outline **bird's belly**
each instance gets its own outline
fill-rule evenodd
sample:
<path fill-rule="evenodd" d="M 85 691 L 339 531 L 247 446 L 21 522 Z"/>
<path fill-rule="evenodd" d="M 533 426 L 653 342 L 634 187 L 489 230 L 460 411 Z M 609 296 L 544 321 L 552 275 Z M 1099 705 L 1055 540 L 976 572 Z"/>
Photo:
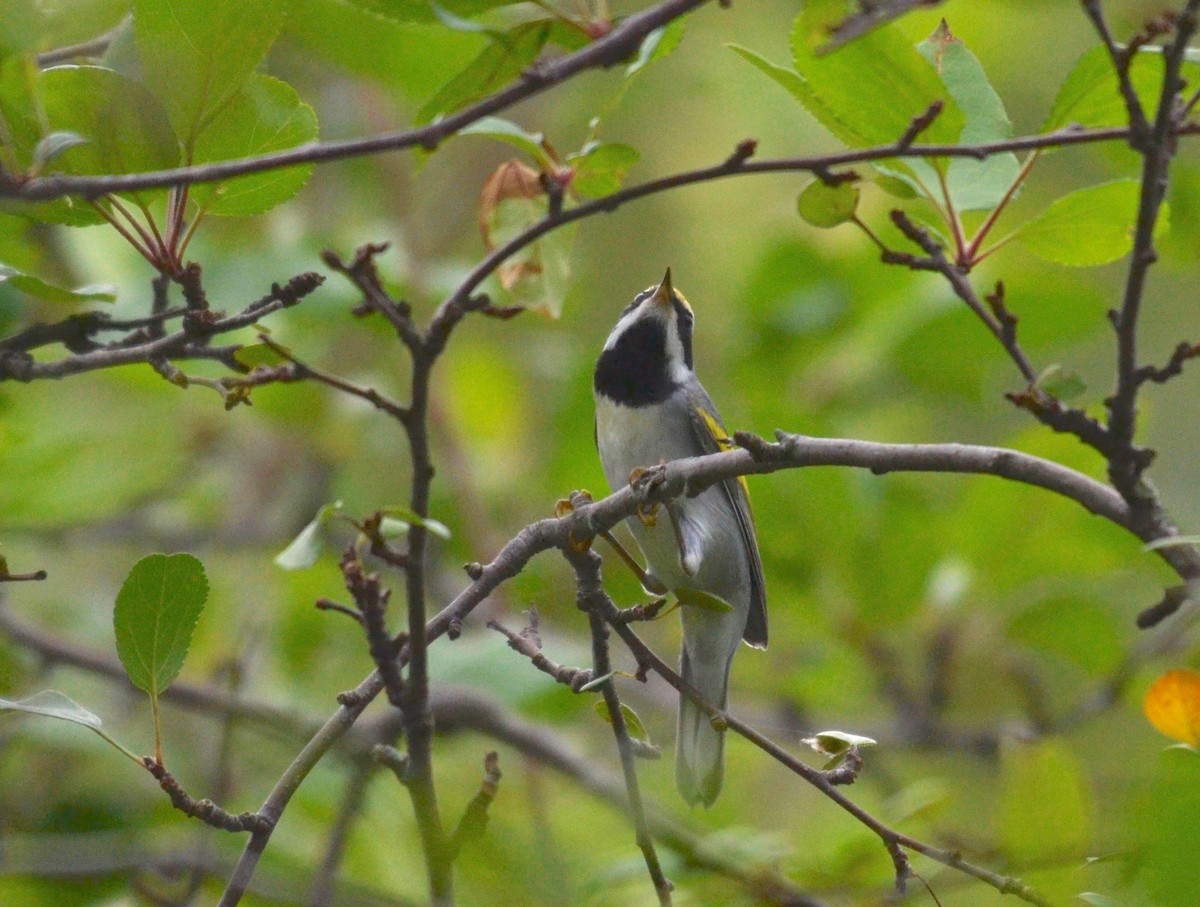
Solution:
<path fill-rule="evenodd" d="M 720 486 L 712 486 L 694 498 L 679 498 L 676 503 L 699 530 L 702 555 L 697 575 L 688 575 L 681 566 L 679 542 L 666 507 L 658 507 L 651 527 L 632 517 L 627 522 L 653 574 L 670 590 L 687 587 L 699 589 L 721 597 L 738 607 L 749 594 L 749 573 L 735 516 Z M 689 421 L 671 420 L 662 407 L 626 407 L 598 397 L 596 401 L 597 441 L 603 471 L 613 492 L 627 486 L 631 470 L 698 454 L 691 446 L 692 428 Z"/>

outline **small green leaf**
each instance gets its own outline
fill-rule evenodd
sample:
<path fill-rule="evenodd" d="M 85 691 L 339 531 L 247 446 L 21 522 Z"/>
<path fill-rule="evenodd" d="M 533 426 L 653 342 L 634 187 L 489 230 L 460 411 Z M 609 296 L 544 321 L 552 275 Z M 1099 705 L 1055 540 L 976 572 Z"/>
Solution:
<path fill-rule="evenodd" d="M 246 82 L 277 37 L 284 20 L 287 4 L 272 0 L 210 0 L 201 4 L 188 0 L 137 0 L 134 7 L 135 37 L 143 69 L 143 78 L 163 99 L 184 151 L 190 152 L 202 128 L 229 103 Z"/>
<path fill-rule="evenodd" d="M 51 162 L 65 151 L 78 145 L 85 144 L 88 140 L 74 132 L 62 130 L 49 133 L 39 140 L 32 151 L 32 160 L 35 172 L 41 172 Z"/>
<path fill-rule="evenodd" d="M 530 133 L 511 121 L 496 117 L 485 117 L 458 131 L 458 136 L 472 136 L 488 138 L 508 144 L 529 154 L 543 171 L 553 170 L 555 164 L 545 148 L 545 139 L 543 133 Z"/>
<path fill-rule="evenodd" d="M 274 561 L 277 566 L 289 570 L 305 569 L 315 564 L 324 547 L 323 528 L 331 519 L 340 513 L 343 505 L 340 500 L 320 508 L 313 520 L 308 523 L 286 548 L 275 557 Z"/>
<path fill-rule="evenodd" d="M 1018 228 L 1012 235 L 1021 245 L 1040 258 L 1063 265 L 1083 267 L 1105 264 L 1119 259 L 1130 252 L 1141 184 L 1135 180 L 1120 180 L 1078 190 L 1056 200 L 1043 212 Z M 1164 235 L 1169 228 L 1169 206 L 1163 204 L 1155 231 L 1156 238 Z"/>
<path fill-rule="evenodd" d="M 871 738 L 839 731 L 823 731 L 801 741 L 818 753 L 831 756 L 842 756 L 852 748 L 876 745 L 877 741 Z"/>
<path fill-rule="evenodd" d="M 611 194 L 620 188 L 631 168 L 640 158 L 639 152 L 629 145 L 614 143 L 595 143 L 590 143 L 577 154 L 568 156 L 568 161 L 574 169 L 571 186 L 581 196 L 596 198 Z"/>
<path fill-rule="evenodd" d="M 705 611 L 716 613 L 729 613 L 734 611 L 734 606 L 716 595 L 692 588 L 683 587 L 672 590 L 681 605 L 693 606 Z"/>
<path fill-rule="evenodd" d="M 275 366 L 289 361 L 279 350 L 277 345 L 273 346 L 265 343 L 258 343 L 241 347 L 233 355 L 235 360 L 246 367 L 251 368 L 262 365 L 267 366 Z"/>
<path fill-rule="evenodd" d="M 103 730 L 100 718 L 59 691 L 51 690 L 43 690 L 21 700 L 11 700 L 0 698 L 0 714 L 11 712 L 24 713 L 63 720 L 83 726 L 91 730 L 111 745 L 137 763 L 142 764 L 141 758 L 119 743 Z"/>
<path fill-rule="evenodd" d="M 145 556 L 134 565 L 118 593 L 114 611 L 114 625 L 118 655 L 131 681 L 155 698 L 178 676 L 190 646 L 192 634 L 208 595 L 208 583 L 203 565 L 193 555 L 181 553 L 172 555 L 156 554 Z"/>
<path fill-rule="evenodd" d="M 47 301 L 69 303 L 88 301 L 113 302 L 116 298 L 116 288 L 109 285 L 90 285 L 71 290 L 51 284 L 38 277 L 30 275 L 10 266 L 0 263 L 0 284 L 7 282 L 16 289 L 30 296 Z"/>
<path fill-rule="evenodd" d="M 620 708 L 629 736 L 638 739 L 649 742 L 649 736 L 640 718 L 634 710 L 622 701 Z M 604 720 L 611 724 L 612 720 L 611 714 L 604 699 L 598 699 L 593 707 Z"/>
<path fill-rule="evenodd" d="M 1077 373 L 1057 363 L 1049 366 L 1039 375 L 1035 383 L 1040 388 L 1060 400 L 1069 402 L 1080 397 L 1087 389 L 1087 385 Z"/>
<path fill-rule="evenodd" d="M 420 516 L 412 509 L 400 506 L 390 506 L 381 508 L 381 512 L 389 516 L 394 517 L 409 524 L 422 526 L 429 532 L 445 540 L 449 540 L 452 536 L 449 528 L 439 521 L 429 518 Z"/>
<path fill-rule="evenodd" d="M 397 538 L 407 534 L 411 528 L 411 524 L 403 520 L 392 517 L 383 517 L 380 522 L 379 527 L 379 532 L 382 537 L 386 539 Z"/>
<path fill-rule="evenodd" d="M 627 79 L 644 70 L 648 65 L 667 56 L 677 48 L 683 39 L 685 27 L 685 20 L 677 19 L 669 24 L 650 32 L 642 42 L 635 60 L 626 67 L 625 75 Z"/>
<path fill-rule="evenodd" d="M 860 196 L 860 188 L 853 182 L 844 182 L 832 187 L 820 180 L 814 180 L 800 194 L 797 201 L 797 209 L 800 217 L 810 225 L 820 228 L 832 228 L 854 220 Z"/>
<path fill-rule="evenodd" d="M 519 25 L 506 33 L 504 41 L 496 40 L 486 48 L 448 83 L 418 112 L 416 123 L 428 123 L 439 115 L 449 114 L 502 87 L 518 76 L 535 60 L 551 35 L 552 23 L 547 19 Z"/>
<path fill-rule="evenodd" d="M 72 700 L 64 694 L 55 690 L 43 690 L 21 700 L 14 701 L 0 698 L 0 713 L 11 712 L 21 712 L 65 720 L 96 730 L 102 726 L 101 718 Z"/>
<path fill-rule="evenodd" d="M 198 164 L 282 151 L 316 140 L 318 133 L 317 117 L 312 107 L 301 101 L 294 88 L 282 81 L 262 74 L 254 74 L 200 133 L 195 141 L 193 163 Z M 219 183 L 201 183 L 190 188 L 191 197 L 208 213 L 226 216 L 243 216 L 261 213 L 295 195 L 307 181 L 312 171 L 311 163 L 247 175 Z"/>

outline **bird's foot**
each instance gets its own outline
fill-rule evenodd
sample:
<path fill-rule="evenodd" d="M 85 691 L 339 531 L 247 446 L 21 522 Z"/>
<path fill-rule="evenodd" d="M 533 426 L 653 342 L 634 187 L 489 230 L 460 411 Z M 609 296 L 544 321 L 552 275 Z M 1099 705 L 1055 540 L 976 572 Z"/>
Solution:
<path fill-rule="evenodd" d="M 578 504 L 590 503 L 593 499 L 590 493 L 586 490 L 580 490 L 572 493 L 570 497 L 558 500 L 555 506 L 555 517 L 562 518 L 574 512 Z M 568 543 L 573 551 L 577 553 L 584 553 L 590 549 L 593 541 L 592 537 L 581 540 L 576 540 L 572 532 L 568 531 Z"/>

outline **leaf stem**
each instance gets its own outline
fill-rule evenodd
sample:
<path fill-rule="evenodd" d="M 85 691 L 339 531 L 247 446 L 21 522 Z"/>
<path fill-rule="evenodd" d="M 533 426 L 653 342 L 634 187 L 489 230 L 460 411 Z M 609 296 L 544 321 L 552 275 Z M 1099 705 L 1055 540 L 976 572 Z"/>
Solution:
<path fill-rule="evenodd" d="M 978 230 L 968 246 L 964 257 L 959 263 L 968 268 L 980 261 L 987 255 L 979 255 L 979 249 L 1001 215 L 1013 198 L 1017 190 L 1027 177 L 1037 159 L 1041 153 L 1041 149 L 1035 149 L 1028 155 L 998 204 L 994 207 Z M 987 254 L 995 251 L 1014 236 L 1014 232 L 990 248 Z"/>

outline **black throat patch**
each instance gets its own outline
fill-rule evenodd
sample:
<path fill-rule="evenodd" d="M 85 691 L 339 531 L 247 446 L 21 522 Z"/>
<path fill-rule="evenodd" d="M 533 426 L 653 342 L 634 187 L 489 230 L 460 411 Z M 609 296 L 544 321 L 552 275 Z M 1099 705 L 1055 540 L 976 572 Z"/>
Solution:
<path fill-rule="evenodd" d="M 599 358 L 594 374 L 594 390 L 618 404 L 634 407 L 648 406 L 665 401 L 677 387 L 669 372 L 666 345 L 665 325 L 658 319 L 648 318 L 636 322 L 623 332 L 611 348 L 604 351 Z"/>

